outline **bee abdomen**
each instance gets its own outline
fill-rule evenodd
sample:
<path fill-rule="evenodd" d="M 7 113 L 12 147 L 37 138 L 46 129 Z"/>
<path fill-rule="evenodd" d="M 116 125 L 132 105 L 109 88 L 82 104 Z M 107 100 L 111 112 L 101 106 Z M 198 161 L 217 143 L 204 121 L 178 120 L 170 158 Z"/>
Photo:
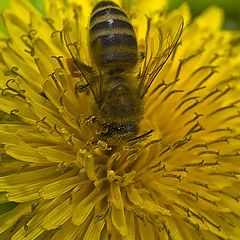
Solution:
<path fill-rule="evenodd" d="M 98 66 L 104 70 L 109 70 L 120 69 L 124 70 L 133 67 L 137 62 L 137 43 L 135 33 L 133 27 L 129 21 L 127 16 L 114 2 L 108 1 L 100 1 L 95 7 L 92 12 L 90 22 L 90 44 L 91 54 L 95 62 Z"/>

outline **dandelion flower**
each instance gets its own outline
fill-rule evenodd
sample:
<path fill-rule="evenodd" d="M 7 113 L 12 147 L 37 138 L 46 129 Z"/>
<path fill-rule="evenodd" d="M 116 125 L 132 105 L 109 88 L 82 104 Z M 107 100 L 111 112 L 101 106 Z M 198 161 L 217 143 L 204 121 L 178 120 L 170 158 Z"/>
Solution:
<path fill-rule="evenodd" d="M 139 132 L 143 134 L 147 130 L 152 130 L 151 136 L 113 148 L 103 141 L 95 141 L 97 128 L 92 118 L 93 108 L 93 97 L 88 91 L 76 94 L 75 85 L 81 80 L 69 71 L 67 60 L 71 57 L 64 39 L 64 31 L 71 25 L 71 36 L 79 46 L 79 52 L 86 63 L 92 62 L 88 52 L 88 21 L 92 6 L 90 1 L 67 1 L 66 6 L 63 1 L 45 1 L 45 8 L 41 13 L 26 1 L 13 0 L 10 7 L 0 17 L 6 33 L 1 33 L 0 82 L 0 107 L 2 114 L 0 128 L 0 192 L 1 203 L 16 202 L 15 207 L 0 216 L 0 239 L 62 239 L 82 239 L 86 240 L 115 239 L 157 239 L 239 239 L 240 215 L 239 167 L 240 155 L 240 89 L 238 84 L 240 77 L 239 34 L 221 30 L 223 15 L 221 9 L 211 8 L 192 21 L 186 4 L 173 12 L 164 15 L 164 2 L 152 1 L 152 5 L 143 1 L 127 3 L 118 1 L 131 17 L 140 48 L 145 48 L 146 15 L 152 19 L 152 29 L 166 25 L 175 15 L 182 15 L 184 19 L 184 29 L 180 40 L 171 56 L 154 81 L 144 98 L 144 118 L 141 122 Z"/>

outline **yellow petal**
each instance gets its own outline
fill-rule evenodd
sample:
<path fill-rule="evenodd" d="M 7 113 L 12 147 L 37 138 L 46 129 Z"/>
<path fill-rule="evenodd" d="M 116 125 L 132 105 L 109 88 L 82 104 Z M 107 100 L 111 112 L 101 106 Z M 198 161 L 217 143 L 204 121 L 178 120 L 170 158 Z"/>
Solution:
<path fill-rule="evenodd" d="M 101 233 L 103 228 L 105 224 L 105 221 L 101 220 L 102 221 L 97 221 L 94 219 L 93 219 L 90 224 L 84 236 L 83 240 L 99 240 L 100 238 Z"/>
<path fill-rule="evenodd" d="M 205 28 L 209 28 L 212 30 L 218 30 L 222 27 L 224 19 L 224 13 L 223 9 L 216 7 L 211 7 L 204 11 L 196 20 L 196 23 L 199 24 L 200 27 Z"/>
<path fill-rule="evenodd" d="M 165 208 L 161 207 L 157 204 L 153 202 L 148 200 L 144 200 L 142 208 L 153 213 L 154 214 L 159 214 L 167 216 L 171 216 L 171 215 L 170 211 Z"/>
<path fill-rule="evenodd" d="M 15 158 L 26 162 L 33 162 L 44 163 L 48 163 L 51 161 L 49 161 L 42 155 L 41 155 L 37 149 L 29 147 L 28 145 L 6 145 L 5 148 L 6 153 Z"/>
<path fill-rule="evenodd" d="M 15 144 L 16 142 L 21 144 L 25 144 L 24 143 L 21 138 L 19 138 L 16 134 L 3 132 L 0 131 L 0 135 L 1 143 L 4 144 Z"/>
<path fill-rule="evenodd" d="M 142 206 L 143 204 L 143 200 L 140 195 L 138 190 L 134 187 L 131 184 L 127 192 L 128 197 L 130 201 L 138 206 Z"/>
<path fill-rule="evenodd" d="M 71 220 L 69 220 L 64 224 L 62 226 L 52 238 L 52 240 L 60 240 L 58 239 L 65 240 L 74 239 L 81 234 L 81 227 L 74 225 Z"/>
<path fill-rule="evenodd" d="M 71 201 L 69 198 L 57 206 L 48 214 L 43 219 L 41 224 L 43 227 L 45 229 L 49 231 L 49 230 L 54 229 L 60 226 L 66 222 L 72 215 L 73 210 L 73 206 L 71 205 Z"/>
<path fill-rule="evenodd" d="M 138 232 L 138 228 L 137 230 L 135 222 L 134 214 L 128 211 L 125 212 L 126 219 L 127 233 L 126 240 L 135 240 L 136 238 L 136 233 Z"/>
<path fill-rule="evenodd" d="M 124 211 L 124 209 L 120 209 L 116 208 L 113 204 L 111 210 L 111 217 L 113 225 L 114 225 L 121 235 L 122 236 L 126 236 L 127 234 L 126 217 Z"/>
<path fill-rule="evenodd" d="M 61 147 L 55 147 L 57 146 L 52 147 L 48 146 L 49 147 L 39 147 L 38 149 L 38 153 L 42 154 L 44 156 L 51 162 L 66 162 L 70 163 L 75 161 L 75 156 L 72 154 L 67 150 Z"/>
<path fill-rule="evenodd" d="M 140 219 L 137 219 L 139 231 L 140 238 L 143 239 L 153 239 L 155 238 L 153 229 L 151 224 Z"/>
<path fill-rule="evenodd" d="M 124 205 L 121 192 L 120 187 L 118 183 L 113 183 L 115 182 L 111 183 L 110 187 L 110 191 L 111 201 L 115 207 L 119 209 L 123 209 Z"/>
<path fill-rule="evenodd" d="M 99 192 L 98 191 L 96 188 L 94 191 L 93 191 L 80 202 L 75 209 L 73 215 L 72 220 L 74 224 L 79 225 L 83 223 L 92 211 L 97 202 L 106 196 L 107 192 L 105 189 L 105 191 L 103 190 Z"/>
<path fill-rule="evenodd" d="M 51 199 L 59 196 L 72 189 L 77 185 L 79 184 L 79 180 L 80 180 L 78 176 L 72 177 L 69 176 L 69 174 L 66 174 L 65 178 L 54 182 L 44 186 L 45 187 L 42 187 L 39 193 L 41 194 L 39 195 L 45 199 Z"/>

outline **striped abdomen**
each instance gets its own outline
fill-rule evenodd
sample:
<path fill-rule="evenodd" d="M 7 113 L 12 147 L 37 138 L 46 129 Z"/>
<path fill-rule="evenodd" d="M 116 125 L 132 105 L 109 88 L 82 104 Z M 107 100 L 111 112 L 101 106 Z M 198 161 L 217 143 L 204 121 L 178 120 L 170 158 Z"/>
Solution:
<path fill-rule="evenodd" d="M 97 65 L 99 67 L 105 71 L 114 71 L 118 70 L 122 71 L 133 67 L 137 62 L 137 45 L 136 36 L 133 27 L 130 22 L 126 14 L 120 9 L 118 5 L 113 2 L 109 1 L 100 1 L 95 7 L 92 12 L 90 20 L 89 32 L 89 36 L 91 56 Z"/>

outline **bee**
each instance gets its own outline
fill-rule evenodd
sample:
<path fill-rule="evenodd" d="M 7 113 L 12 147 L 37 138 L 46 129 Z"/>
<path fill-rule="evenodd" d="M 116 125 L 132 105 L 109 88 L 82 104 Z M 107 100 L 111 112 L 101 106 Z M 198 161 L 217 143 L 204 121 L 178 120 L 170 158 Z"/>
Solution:
<path fill-rule="evenodd" d="M 68 43 L 67 46 L 72 58 L 73 65 L 79 71 L 85 82 L 85 86 L 89 87 L 96 103 L 96 122 L 99 128 L 99 139 L 103 140 L 112 145 L 118 145 L 126 141 L 136 139 L 139 132 L 139 125 L 144 116 L 144 97 L 151 85 L 177 45 L 183 29 L 183 22 L 182 17 L 178 16 L 169 23 L 170 27 L 165 27 L 159 28 L 154 36 L 151 24 L 151 19 L 147 17 L 147 27 L 145 39 L 145 49 L 142 54 L 139 49 L 136 34 L 128 16 L 114 1 L 101 1 L 96 4 L 91 13 L 88 30 L 89 32 L 89 52 L 93 63 L 92 67 L 85 65 L 79 56 L 79 50 L 73 49 Z M 141 63 L 140 59 L 143 54 L 144 57 Z M 67 42 L 67 36 L 65 41 Z"/>

